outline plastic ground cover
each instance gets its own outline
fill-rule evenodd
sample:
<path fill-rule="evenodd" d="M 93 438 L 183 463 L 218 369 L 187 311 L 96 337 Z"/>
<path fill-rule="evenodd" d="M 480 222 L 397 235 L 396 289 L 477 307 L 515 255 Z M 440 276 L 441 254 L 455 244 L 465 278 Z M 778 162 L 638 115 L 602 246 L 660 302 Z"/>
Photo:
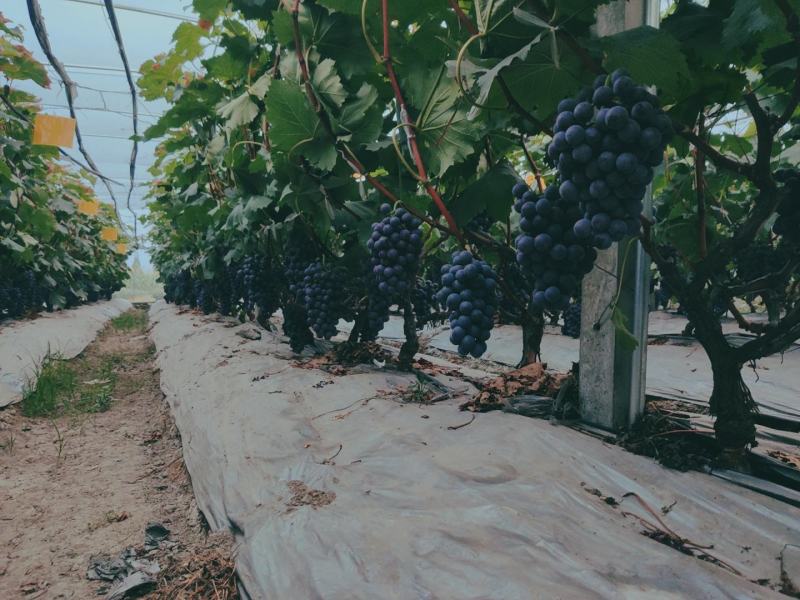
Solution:
<path fill-rule="evenodd" d="M 25 384 L 34 380 L 37 367 L 49 353 L 67 359 L 77 356 L 90 343 L 109 320 L 130 309 L 132 303 L 122 299 L 112 299 L 52 313 L 44 313 L 32 320 L 14 321 L 0 324 L 0 408 L 19 401 Z"/>
<path fill-rule="evenodd" d="M 688 338 L 677 338 L 663 344 L 649 344 L 648 349 L 647 374 L 647 394 L 661 398 L 690 401 L 707 405 L 713 385 L 710 362 L 698 341 Z M 762 413 L 785 418 L 800 419 L 800 384 L 797 379 L 800 372 L 800 345 L 794 345 L 786 352 L 758 360 L 754 366 L 747 365 L 741 373 Z M 522 332 L 519 326 L 505 325 L 493 328 L 483 359 L 496 362 L 506 366 L 515 366 L 519 360 L 522 344 Z M 555 329 L 548 327 L 542 341 L 542 358 L 552 370 L 567 372 L 579 359 L 579 340 L 554 333 Z M 650 312 L 649 329 L 651 336 L 679 335 L 687 323 L 685 317 L 660 311 Z M 426 331 L 424 336 L 431 347 L 452 352 L 453 346 L 449 341 L 449 330 L 445 327 Z M 381 332 L 381 338 L 402 339 L 402 318 L 393 316 Z M 728 334 L 739 332 L 733 319 L 724 319 L 722 329 Z M 340 321 L 340 328 L 349 330 L 350 324 Z"/>
<path fill-rule="evenodd" d="M 778 592 L 751 582 L 763 578 L 776 585 L 780 578 L 779 556 L 785 544 L 800 542 L 800 510 L 703 474 L 672 471 L 573 430 L 538 420 L 497 412 L 480 414 L 467 427 L 447 429 L 468 422 L 472 416 L 457 410 L 458 398 L 427 406 L 403 403 L 392 391 L 413 381 L 407 376 L 374 368 L 336 377 L 317 369 L 299 368 L 278 336 L 263 331 L 261 340 L 248 340 L 236 332 L 254 326 L 215 321 L 157 302 L 150 311 L 162 385 L 182 436 L 184 456 L 200 506 L 213 528 L 232 528 L 239 541 L 237 568 L 244 591 L 250 598 L 355 599 L 705 598 L 779 598 Z M 643 524 L 625 511 L 655 521 L 628 492 L 638 493 L 677 534 L 714 549 L 708 551 L 740 571 L 740 575 L 677 551 L 643 535 Z M 597 493 L 616 499 L 622 506 L 610 506 Z"/>

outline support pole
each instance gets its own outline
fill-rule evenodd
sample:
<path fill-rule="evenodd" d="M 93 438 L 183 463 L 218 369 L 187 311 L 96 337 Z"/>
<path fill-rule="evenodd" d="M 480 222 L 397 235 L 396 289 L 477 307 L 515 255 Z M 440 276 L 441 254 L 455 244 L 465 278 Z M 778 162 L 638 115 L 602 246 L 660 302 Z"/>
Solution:
<path fill-rule="evenodd" d="M 582 290 L 582 300 L 579 389 L 582 419 L 603 429 L 616 430 L 629 427 L 644 411 L 646 376 L 647 325 L 649 309 L 650 262 L 639 242 L 635 241 L 628 251 L 627 262 L 623 259 L 631 238 L 626 238 L 608 250 L 599 251 L 595 269 L 585 277 Z M 596 29 L 598 36 L 604 36 L 644 25 L 659 26 L 658 0 L 616 0 L 598 9 Z M 611 319 L 606 314 L 598 330 L 594 327 L 616 295 L 620 278 L 622 283 L 618 309 L 627 319 L 628 327 L 638 342 L 637 348 L 631 352 L 623 348 Z M 649 188 L 645 197 L 643 213 L 648 216 L 652 213 L 652 194 Z"/>

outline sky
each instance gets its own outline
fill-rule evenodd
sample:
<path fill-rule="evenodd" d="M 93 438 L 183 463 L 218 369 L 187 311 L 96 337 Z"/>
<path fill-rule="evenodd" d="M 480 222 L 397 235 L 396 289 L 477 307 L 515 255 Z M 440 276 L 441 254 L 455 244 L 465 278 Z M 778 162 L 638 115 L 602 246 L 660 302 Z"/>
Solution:
<path fill-rule="evenodd" d="M 76 102 L 78 124 L 84 139 L 84 145 L 102 173 L 124 185 L 112 185 L 122 219 L 132 230 L 134 218 L 125 205 L 129 182 L 129 167 L 133 130 L 130 94 L 118 51 L 102 0 L 39 0 L 53 52 L 66 67 L 70 76 L 79 87 Z M 130 66 L 136 81 L 138 68 L 144 61 L 170 48 L 172 32 L 180 23 L 179 19 L 138 12 L 129 9 L 147 10 L 192 18 L 190 0 L 115 0 L 114 5 Z M 0 11 L 16 25 L 21 25 L 25 33 L 25 45 L 42 64 L 48 65 L 30 24 L 26 0 L 0 0 Z M 44 113 L 69 116 L 64 91 L 54 70 L 47 67 L 52 83 L 49 90 L 29 82 L 14 83 L 16 87 L 30 92 L 42 98 Z M 147 170 L 154 160 L 155 142 L 140 143 L 136 165 L 135 187 L 130 205 L 137 214 L 145 212 L 145 186 L 151 177 Z M 138 96 L 140 133 L 155 121 L 167 109 L 164 101 L 146 102 Z M 99 180 L 94 189 L 102 201 L 111 202 L 111 196 Z M 145 248 L 135 253 L 145 269 L 150 269 L 150 261 Z M 76 144 L 68 153 L 82 160 Z"/>

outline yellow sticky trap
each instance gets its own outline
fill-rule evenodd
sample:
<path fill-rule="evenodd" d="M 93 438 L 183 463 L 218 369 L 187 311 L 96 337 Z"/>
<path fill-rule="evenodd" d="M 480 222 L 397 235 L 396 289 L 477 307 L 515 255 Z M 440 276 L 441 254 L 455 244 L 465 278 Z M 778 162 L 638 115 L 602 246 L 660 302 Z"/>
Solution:
<path fill-rule="evenodd" d="M 123 243 L 118 243 L 116 246 L 116 252 L 119 254 L 126 254 L 127 252 L 127 244 Z"/>
<path fill-rule="evenodd" d="M 77 209 L 79 213 L 91 216 L 97 215 L 100 209 L 99 202 L 95 201 L 79 200 L 78 202 Z"/>
<path fill-rule="evenodd" d="M 73 140 L 76 126 L 76 122 L 73 118 L 51 115 L 37 114 L 34 121 L 33 142 L 34 145 L 44 145 L 64 147 L 69 148 L 73 147 Z"/>
<path fill-rule="evenodd" d="M 104 227 L 101 231 L 101 239 L 105 241 L 116 241 L 118 238 L 118 230 L 114 227 Z"/>
<path fill-rule="evenodd" d="M 525 178 L 525 182 L 530 188 L 535 182 L 536 181 L 535 176 L 533 173 L 528 173 Z"/>

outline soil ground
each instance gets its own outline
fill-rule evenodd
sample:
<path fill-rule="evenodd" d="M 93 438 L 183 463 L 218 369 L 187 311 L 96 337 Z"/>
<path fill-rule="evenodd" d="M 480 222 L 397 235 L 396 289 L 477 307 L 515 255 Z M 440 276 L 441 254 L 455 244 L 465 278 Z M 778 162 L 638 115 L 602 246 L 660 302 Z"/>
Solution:
<path fill-rule="evenodd" d="M 170 547 L 153 550 L 146 558 L 160 561 L 159 588 L 149 598 L 198 598 L 199 580 L 204 570 L 225 571 L 226 587 L 234 589 L 229 540 L 205 534 L 182 457 L 179 438 L 159 389 L 159 373 L 154 364 L 154 348 L 147 335 L 146 312 L 135 310 L 113 320 L 81 355 L 65 364 L 74 374 L 78 400 L 61 402 L 59 409 L 45 416 L 26 417 L 31 411 L 22 404 L 0 411 L 0 566 L 0 599 L 86 599 L 101 595 L 111 584 L 86 579 L 90 557 L 105 554 L 115 557 L 126 547 L 143 548 L 145 526 L 158 521 L 170 530 Z M 85 393 L 96 385 L 108 393 Z"/>

